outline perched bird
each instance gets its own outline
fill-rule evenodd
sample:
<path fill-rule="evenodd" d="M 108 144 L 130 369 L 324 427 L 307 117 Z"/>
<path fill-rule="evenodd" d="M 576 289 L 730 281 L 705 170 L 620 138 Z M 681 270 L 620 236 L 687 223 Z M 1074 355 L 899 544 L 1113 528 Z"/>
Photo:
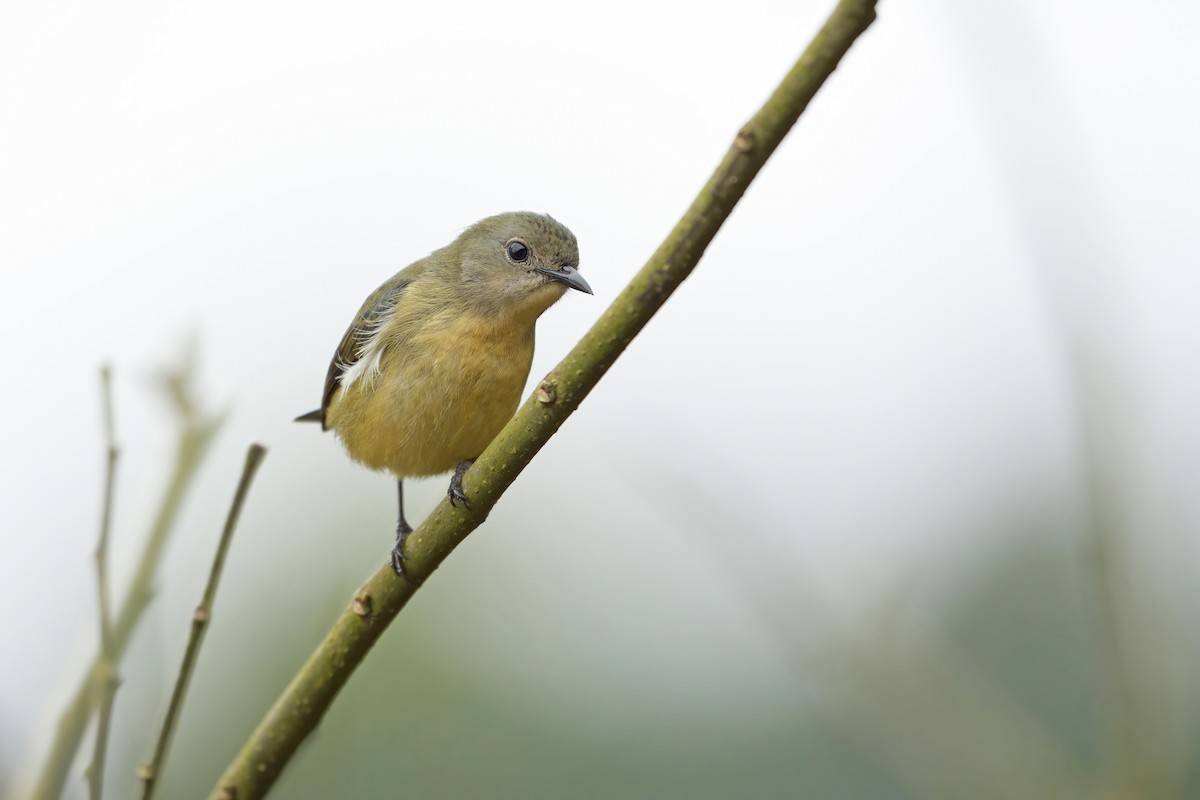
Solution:
<path fill-rule="evenodd" d="M 338 435 L 351 458 L 373 469 L 387 471 L 396 477 L 399 509 L 392 565 L 397 574 L 403 575 L 404 541 L 412 530 L 403 513 L 403 480 L 454 471 L 448 491 L 452 504 L 468 504 L 462 488 L 462 475 L 515 413 L 532 364 L 535 320 L 570 288 L 592 294 L 590 286 L 577 270 L 579 259 L 575 235 L 551 217 L 529 212 L 513 212 L 486 218 L 466 229 L 454 242 L 401 270 L 368 296 L 341 341 L 329 367 L 320 409 L 298 417 L 296 421 L 317 421 Z"/>

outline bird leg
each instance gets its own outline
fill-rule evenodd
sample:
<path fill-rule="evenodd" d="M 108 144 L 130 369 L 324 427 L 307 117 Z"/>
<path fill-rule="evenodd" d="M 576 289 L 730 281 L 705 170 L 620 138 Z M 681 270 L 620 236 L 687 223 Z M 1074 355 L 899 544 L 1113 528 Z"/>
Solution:
<path fill-rule="evenodd" d="M 457 466 L 451 479 L 447 493 L 452 506 L 456 507 L 459 500 L 469 510 L 470 506 L 467 498 L 464 493 L 462 486 L 462 482 L 463 476 L 473 463 L 473 459 L 468 459 L 460 462 Z"/>
<path fill-rule="evenodd" d="M 403 490 L 402 481 L 397 480 L 398 514 L 395 543 L 391 553 L 391 561 L 393 569 L 398 576 L 404 576 L 403 562 L 404 558 L 403 547 L 404 542 L 413 529 L 406 521 L 403 508 Z"/>

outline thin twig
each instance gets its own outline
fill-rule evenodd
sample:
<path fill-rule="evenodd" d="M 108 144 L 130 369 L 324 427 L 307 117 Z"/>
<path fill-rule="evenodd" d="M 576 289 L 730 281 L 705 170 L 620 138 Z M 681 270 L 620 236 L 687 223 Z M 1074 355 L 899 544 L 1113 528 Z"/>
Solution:
<path fill-rule="evenodd" d="M 92 762 L 87 770 L 90 800 L 102 800 L 104 769 L 113 706 L 119 682 L 115 654 L 108 562 L 108 553 L 116 470 L 119 453 L 115 439 L 111 370 L 107 365 L 101 368 L 101 392 L 103 425 L 106 449 L 106 463 L 103 502 L 99 528 L 99 538 L 95 554 L 97 581 L 100 645 L 99 669 L 95 671 L 93 686 L 99 710 Z"/>
<path fill-rule="evenodd" d="M 158 783 L 170 744 L 208 624 L 227 553 L 246 497 L 256 472 L 266 454 L 266 449 L 258 444 L 252 444 L 247 453 L 244 466 L 213 561 L 201 601 L 193 613 L 190 635 L 165 717 L 159 733 L 151 761 L 138 771 L 143 783 L 142 800 L 150 800 Z"/>
<path fill-rule="evenodd" d="M 388 563 L 371 577 L 272 707 L 218 781 L 209 798 L 249 800 L 264 797 L 303 740 L 313 731 L 356 667 L 420 585 L 470 532 L 482 523 L 500 496 L 603 376 L 614 361 L 691 271 L 741 196 L 853 42 L 875 19 L 875 0 L 841 0 L 826 23 L 759 112 L 738 133 L 725 158 L 670 235 L 569 355 L 552 371 L 465 475 L 465 488 L 472 501 L 472 509 L 454 509 L 447 500 L 440 503 L 407 540 L 406 579 L 397 578 Z"/>
<path fill-rule="evenodd" d="M 154 579 L 166 544 L 172 532 L 180 508 L 204 455 L 223 421 L 224 414 L 211 414 L 201 407 L 195 397 L 194 380 L 194 357 L 186 356 L 179 365 L 164 376 L 163 385 L 175 411 L 179 426 L 175 460 L 169 480 L 145 546 L 126 595 L 114 621 L 112 643 L 115 662 L 119 662 L 131 636 L 153 596 Z M 31 800 L 58 800 L 62 795 L 66 781 L 93 713 L 97 708 L 97 698 L 92 686 L 103 677 L 102 658 L 98 653 L 60 716 L 54 737 L 31 796 Z"/>

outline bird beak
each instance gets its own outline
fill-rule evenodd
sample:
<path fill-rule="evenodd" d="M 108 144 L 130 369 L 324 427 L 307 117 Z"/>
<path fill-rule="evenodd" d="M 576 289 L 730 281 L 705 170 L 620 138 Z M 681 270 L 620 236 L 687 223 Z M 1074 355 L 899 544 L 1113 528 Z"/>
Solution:
<path fill-rule="evenodd" d="M 546 276 L 562 283 L 569 287 L 590 294 L 594 294 L 586 280 L 579 274 L 575 268 L 568 266 L 564 266 L 557 270 L 541 268 L 535 268 L 533 271 Z"/>

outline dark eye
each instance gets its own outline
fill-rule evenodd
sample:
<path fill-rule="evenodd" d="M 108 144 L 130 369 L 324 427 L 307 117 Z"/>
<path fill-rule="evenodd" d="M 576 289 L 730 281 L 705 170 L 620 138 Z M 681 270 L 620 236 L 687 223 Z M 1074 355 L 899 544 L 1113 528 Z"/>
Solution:
<path fill-rule="evenodd" d="M 507 243 L 507 252 L 509 256 L 514 262 L 521 263 L 525 262 L 529 256 L 529 251 L 527 246 L 521 241 L 515 240 Z"/>

